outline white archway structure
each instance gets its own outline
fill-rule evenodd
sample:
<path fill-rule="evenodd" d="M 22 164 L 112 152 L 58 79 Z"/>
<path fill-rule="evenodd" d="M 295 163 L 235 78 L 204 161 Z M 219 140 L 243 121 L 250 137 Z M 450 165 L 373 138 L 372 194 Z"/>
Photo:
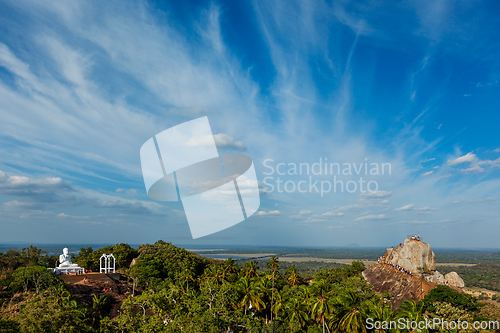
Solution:
<path fill-rule="evenodd" d="M 100 258 L 100 273 L 111 273 L 111 269 L 113 274 L 114 272 L 115 274 L 115 266 L 116 260 L 113 254 L 106 255 L 108 254 L 103 254 Z M 113 259 L 112 267 L 111 265 L 111 259 Z M 104 264 L 103 266 L 103 262 L 104 260 Z"/>

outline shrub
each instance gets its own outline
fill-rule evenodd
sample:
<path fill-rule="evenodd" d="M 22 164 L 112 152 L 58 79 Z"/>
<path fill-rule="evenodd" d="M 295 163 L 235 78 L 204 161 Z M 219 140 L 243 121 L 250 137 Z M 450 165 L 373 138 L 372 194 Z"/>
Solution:
<path fill-rule="evenodd" d="M 478 310 L 480 306 L 476 298 L 468 294 L 457 292 L 448 286 L 440 285 L 433 289 L 427 294 L 423 300 L 424 302 L 424 309 L 430 312 L 435 313 L 436 309 L 433 303 L 436 302 L 444 302 L 448 303 L 457 308 L 468 311 L 474 311 Z"/>

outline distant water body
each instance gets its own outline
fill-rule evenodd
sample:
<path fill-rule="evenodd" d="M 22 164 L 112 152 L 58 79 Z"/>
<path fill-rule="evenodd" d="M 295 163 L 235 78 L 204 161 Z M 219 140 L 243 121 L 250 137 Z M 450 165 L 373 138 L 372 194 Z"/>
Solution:
<path fill-rule="evenodd" d="M 269 256 L 264 256 L 264 257 L 256 255 L 255 257 L 243 256 L 230 256 L 222 254 L 220 254 L 222 255 L 201 253 L 199 254 L 205 257 L 215 259 L 226 260 L 230 258 L 236 260 L 262 260 L 270 258 Z"/>

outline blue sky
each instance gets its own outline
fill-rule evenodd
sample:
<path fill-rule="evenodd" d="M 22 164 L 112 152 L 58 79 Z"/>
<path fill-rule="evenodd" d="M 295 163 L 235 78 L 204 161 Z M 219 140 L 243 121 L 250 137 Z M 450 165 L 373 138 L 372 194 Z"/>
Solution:
<path fill-rule="evenodd" d="M 0 1 L 0 242 L 17 241 L 44 243 L 145 243 L 161 239 L 178 244 L 233 244 L 291 246 L 341 246 L 354 243 L 364 246 L 392 246 L 417 230 L 433 247 L 500 248 L 500 139 L 498 134 L 500 95 L 499 5 L 494 1 L 412 1 L 308 2 L 292 1 L 164 2 L 124 1 L 64 3 L 53 1 Z M 182 204 L 156 202 L 148 198 L 142 180 L 139 149 L 146 140 L 165 129 L 207 115 L 220 153 L 242 153 L 252 156 L 261 185 L 261 211 L 235 227 L 192 241 Z M 374 193 L 278 193 L 263 182 L 268 170 L 262 163 L 317 163 L 320 159 L 343 164 L 390 163 L 391 175 L 367 177 L 379 185 Z M 297 183 L 309 176 L 284 175 L 282 180 Z M 315 180 L 332 181 L 332 176 L 320 175 Z M 341 176 L 344 183 L 359 176 Z"/>

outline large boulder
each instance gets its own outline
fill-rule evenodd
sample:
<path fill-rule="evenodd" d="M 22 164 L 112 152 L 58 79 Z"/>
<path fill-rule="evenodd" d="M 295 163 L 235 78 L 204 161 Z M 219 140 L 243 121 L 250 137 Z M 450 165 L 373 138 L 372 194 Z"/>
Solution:
<path fill-rule="evenodd" d="M 436 270 L 435 254 L 432 250 L 430 245 L 422 241 L 411 239 L 406 239 L 403 246 L 399 246 L 395 248 L 389 248 L 384 256 L 385 261 L 398 265 L 406 269 L 416 273 L 420 272 L 422 270 L 431 272 Z"/>
<path fill-rule="evenodd" d="M 465 286 L 464 282 L 460 276 L 455 272 L 451 272 L 447 274 L 446 273 L 445 278 L 446 280 L 448 285 L 460 288 L 462 288 Z"/>

